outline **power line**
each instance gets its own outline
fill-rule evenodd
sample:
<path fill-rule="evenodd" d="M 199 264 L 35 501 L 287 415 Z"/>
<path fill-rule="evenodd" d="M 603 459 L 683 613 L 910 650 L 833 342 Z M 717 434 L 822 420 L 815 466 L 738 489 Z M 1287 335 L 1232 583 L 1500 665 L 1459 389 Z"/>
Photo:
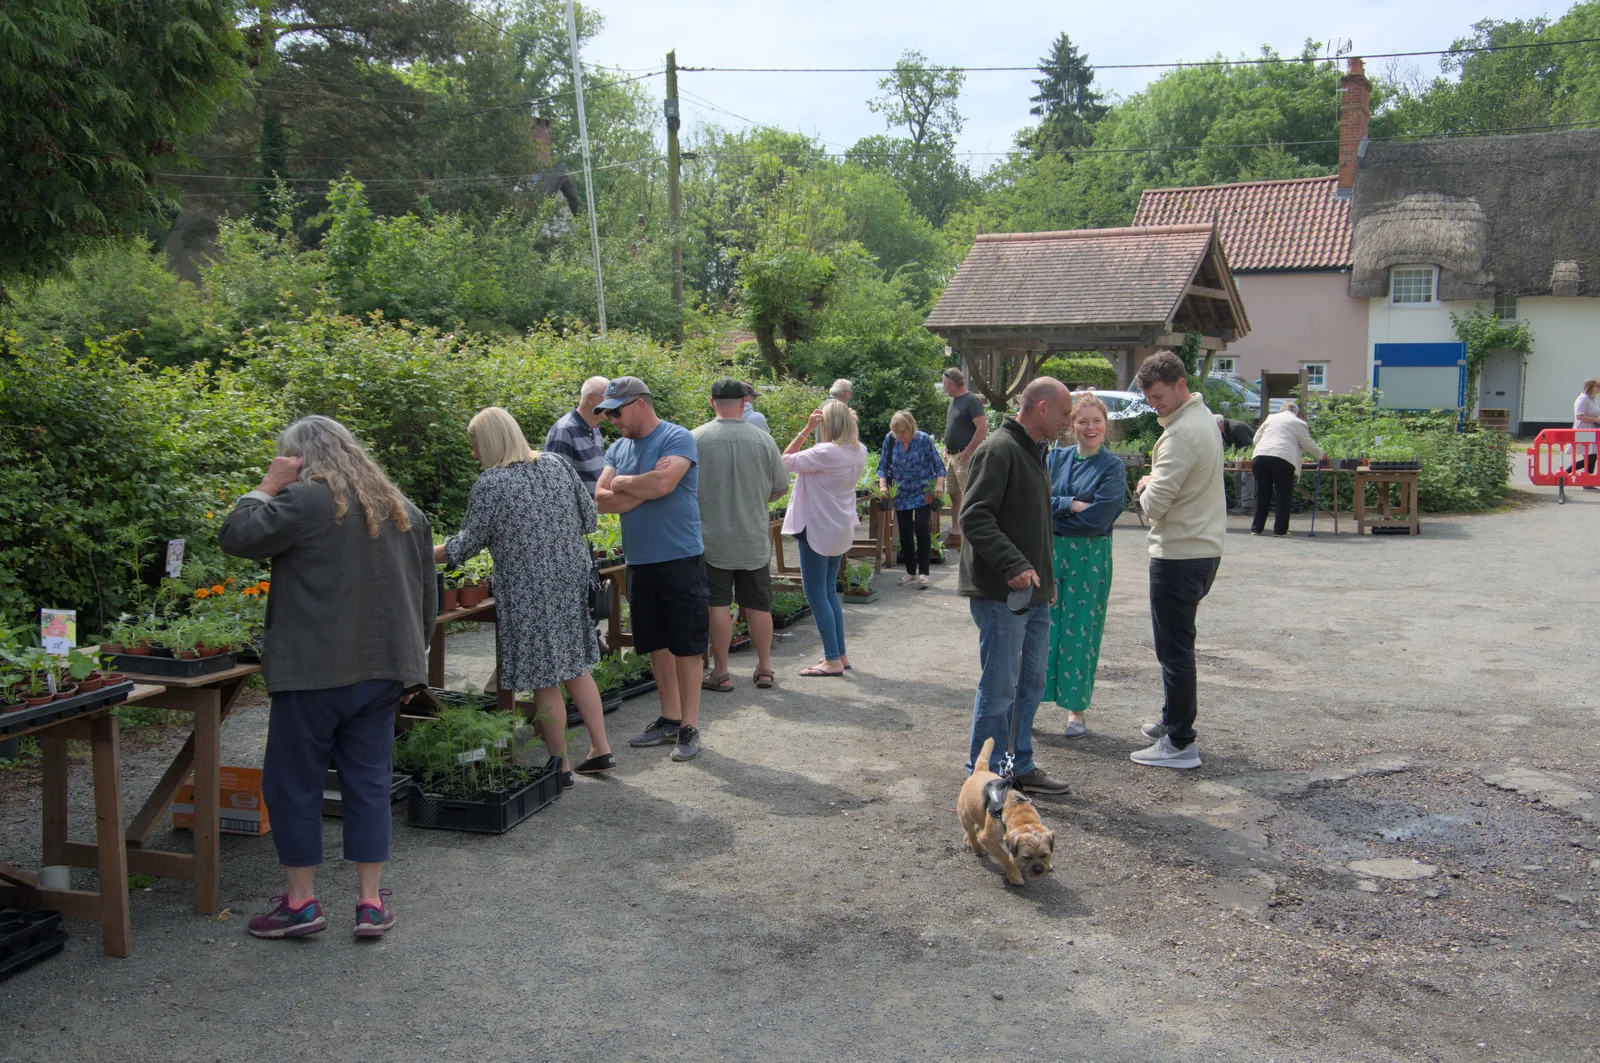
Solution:
<path fill-rule="evenodd" d="M 679 67 L 682 72 L 795 73 L 893 73 L 903 69 L 921 72 L 959 71 L 963 73 L 1008 72 L 1048 72 L 1048 63 L 1040 62 L 1026 66 L 964 66 L 946 64 L 923 67 L 713 67 Z M 1113 64 L 1089 64 L 1094 71 L 1266 65 L 1290 63 L 1310 63 L 1337 62 L 1337 57 L 1296 57 L 1274 56 L 1249 59 L 1230 59 Z M 1362 60 L 1470 54 L 1600 43 L 1600 37 L 1558 41 L 1457 47 L 1445 49 L 1368 54 L 1359 56 Z"/>

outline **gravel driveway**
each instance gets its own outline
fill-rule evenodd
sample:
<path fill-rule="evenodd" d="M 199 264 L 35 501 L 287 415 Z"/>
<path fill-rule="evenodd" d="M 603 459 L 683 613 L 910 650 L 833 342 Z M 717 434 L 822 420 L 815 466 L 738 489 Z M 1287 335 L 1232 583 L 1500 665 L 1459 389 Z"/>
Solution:
<path fill-rule="evenodd" d="M 797 677 L 819 646 L 809 623 L 777 646 L 778 688 L 751 685 L 752 656 L 735 656 L 735 693 L 704 695 L 702 756 L 686 765 L 624 743 L 656 715 L 654 697 L 634 699 L 606 719 L 622 763 L 614 777 L 586 781 L 505 837 L 486 838 L 397 827 L 389 874 L 400 926 L 379 943 L 352 942 L 354 871 L 334 862 L 321 882 L 334 930 L 299 943 L 251 940 L 242 921 L 282 886 L 269 841 L 228 836 L 223 846 L 224 921 L 191 914 L 183 884 L 165 880 L 133 893 L 134 957 L 101 957 L 95 926 L 75 921 L 66 953 L 0 986 L 0 1060 L 903 1060 L 1595 1060 L 1600 999 L 1600 775 L 1593 749 L 1600 704 L 1588 683 L 1597 497 L 1577 492 L 1565 508 L 1541 498 L 1494 516 L 1425 519 L 1422 538 L 1334 536 L 1324 514 L 1316 538 L 1256 539 L 1233 517 L 1219 581 L 1200 612 L 1201 770 L 1182 773 L 1136 767 L 1126 759 L 1160 699 L 1148 624 L 1143 536 L 1129 515 L 1115 533 L 1116 576 L 1089 738 L 1058 738 L 1065 714 L 1048 705 L 1038 717 L 1037 759 L 1075 789 L 1038 804 L 1057 834 L 1055 874 L 1016 891 L 962 848 L 954 811 L 976 671 L 976 635 L 947 564 L 928 593 L 886 585 L 879 602 L 845 609 L 855 671 L 841 684 Z M 37 790 L 19 770 L 0 777 L 0 847 L 16 863 L 37 860 Z M 224 728 L 226 763 L 260 764 L 267 714 L 258 701 Z M 152 745 L 127 735 L 129 799 L 158 775 L 171 737 Z M 486 635 L 452 637 L 456 680 L 486 677 Z M 84 764 L 72 798 L 77 834 L 92 830 Z"/>

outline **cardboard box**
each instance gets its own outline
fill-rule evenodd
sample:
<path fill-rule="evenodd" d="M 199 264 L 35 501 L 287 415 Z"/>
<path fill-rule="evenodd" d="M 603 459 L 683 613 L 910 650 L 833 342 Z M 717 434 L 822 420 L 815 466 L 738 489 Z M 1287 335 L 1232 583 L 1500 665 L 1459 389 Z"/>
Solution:
<path fill-rule="evenodd" d="M 226 833 L 260 836 L 270 833 L 270 817 L 262 795 L 262 769 L 223 766 L 220 771 L 219 818 L 220 831 Z M 177 792 L 172 808 L 174 829 L 194 830 L 194 785 L 192 773 Z"/>

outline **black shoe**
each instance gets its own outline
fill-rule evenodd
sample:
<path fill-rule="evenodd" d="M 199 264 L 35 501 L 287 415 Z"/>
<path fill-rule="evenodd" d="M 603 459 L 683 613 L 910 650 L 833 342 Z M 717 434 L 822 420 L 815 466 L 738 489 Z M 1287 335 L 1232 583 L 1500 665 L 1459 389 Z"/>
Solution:
<path fill-rule="evenodd" d="M 575 784 L 575 777 L 572 771 L 565 771 L 560 773 L 562 790 L 574 788 Z"/>
<path fill-rule="evenodd" d="M 681 725 L 680 721 L 659 717 L 652 725 L 639 735 L 629 740 L 629 745 L 633 747 L 648 747 L 676 742 Z"/>
<path fill-rule="evenodd" d="M 1067 783 L 1050 778 L 1041 768 L 1035 767 L 1028 772 L 1018 776 L 1014 780 L 1015 785 L 1025 792 L 1032 792 L 1050 794 L 1066 794 L 1071 790 Z"/>
<path fill-rule="evenodd" d="M 677 740 L 670 757 L 674 761 L 682 762 L 694 759 L 700 751 L 700 735 L 698 729 L 692 726 L 681 726 L 677 732 Z"/>
<path fill-rule="evenodd" d="M 612 771 L 618 766 L 614 754 L 608 753 L 590 757 L 576 765 L 573 770 L 579 774 L 597 774 Z"/>

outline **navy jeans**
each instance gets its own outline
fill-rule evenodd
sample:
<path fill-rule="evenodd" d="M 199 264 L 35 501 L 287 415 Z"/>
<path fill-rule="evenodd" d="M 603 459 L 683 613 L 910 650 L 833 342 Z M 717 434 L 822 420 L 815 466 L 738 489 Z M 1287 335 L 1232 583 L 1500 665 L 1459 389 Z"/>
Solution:
<path fill-rule="evenodd" d="M 1194 725 L 1197 715 L 1197 676 L 1194 651 L 1198 605 L 1210 590 L 1220 565 L 1220 557 L 1192 559 L 1151 559 L 1149 592 L 1155 651 L 1162 668 L 1164 695 L 1162 721 L 1174 746 L 1185 749 L 1197 739 Z"/>
<path fill-rule="evenodd" d="M 272 835 L 282 867 L 309 867 L 322 863 L 322 805 L 326 771 L 331 767 L 339 772 L 343 809 L 344 857 L 348 860 L 371 864 L 388 860 L 392 829 L 390 802 L 395 706 L 404 689 L 400 681 L 372 680 L 341 688 L 273 693 L 263 776 L 263 795 L 272 823 Z"/>
<path fill-rule="evenodd" d="M 847 652 L 845 646 L 842 603 L 837 588 L 837 581 L 843 555 L 834 556 L 822 555 L 812 549 L 803 537 L 797 537 L 804 595 L 811 609 L 823 646 L 824 657 L 829 660 L 839 659 Z"/>
<path fill-rule="evenodd" d="M 971 614 L 978 627 L 981 674 L 975 698 L 967 764 L 969 774 L 987 737 L 996 740 L 990 769 L 998 771 L 1010 742 L 1010 716 L 1015 701 L 1017 725 L 1015 773 L 1021 775 L 1033 769 L 1032 724 L 1046 685 L 1051 620 L 1049 604 L 1039 605 L 1021 614 L 1013 614 L 1003 601 L 974 598 L 968 600 Z"/>

